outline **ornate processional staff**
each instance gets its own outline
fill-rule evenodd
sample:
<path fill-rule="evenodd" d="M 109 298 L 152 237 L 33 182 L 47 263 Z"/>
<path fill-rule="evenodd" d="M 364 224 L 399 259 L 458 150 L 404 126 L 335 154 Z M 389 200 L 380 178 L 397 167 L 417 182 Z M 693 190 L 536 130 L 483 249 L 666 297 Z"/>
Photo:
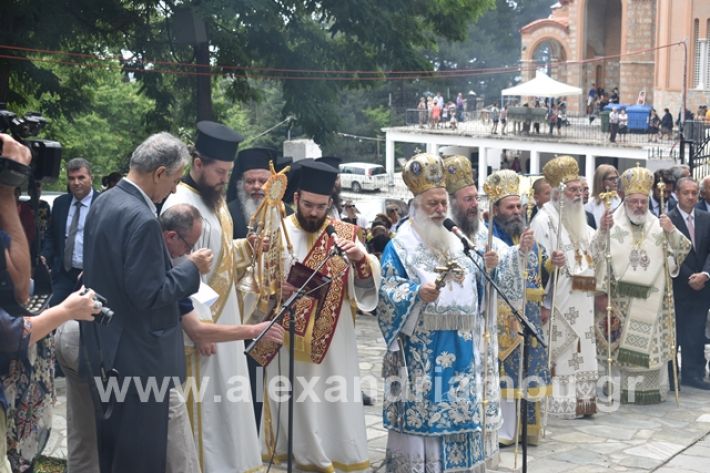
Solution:
<path fill-rule="evenodd" d="M 670 339 L 668 345 L 670 349 L 673 373 L 674 391 L 677 406 L 680 407 L 679 400 L 679 390 L 678 375 L 675 321 L 673 310 L 673 296 L 671 291 L 672 283 L 668 261 L 669 246 L 668 235 L 664 230 L 663 250 L 664 260 L 664 267 L 666 290 L 666 300 L 667 310 L 666 319 L 668 335 Z M 665 182 L 659 181 L 657 185 L 660 196 L 660 207 L 659 214 L 667 214 L 665 198 Z"/>
<path fill-rule="evenodd" d="M 493 289 L 489 281 L 487 282 L 485 290 L 486 306 L 484 321 L 483 348 L 484 360 L 483 397 L 482 403 L 483 407 L 483 414 L 482 418 L 483 422 L 483 444 L 486 445 L 487 430 L 486 428 L 488 404 L 490 401 L 488 398 L 488 377 L 489 359 L 488 352 L 490 344 L 490 336 L 489 324 L 492 319 L 492 314 L 495 309 L 495 305 L 493 301 Z M 493 223 L 494 215 L 493 202 L 489 197 L 488 232 L 487 237 L 486 252 L 490 251 L 493 247 Z"/>
<path fill-rule="evenodd" d="M 528 394 L 522 391 L 524 363 L 523 351 L 524 349 L 524 339 L 520 346 L 520 351 L 518 373 L 518 390 L 516 402 L 516 412 L 520 420 L 516 422 L 515 431 L 514 471 L 517 470 L 517 465 L 519 445 L 519 427 L 521 422 L 527 422 L 527 413 L 520 415 L 520 410 L 521 397 Z M 528 271 L 530 250 L 526 249 L 522 256 L 523 267 L 522 270 L 522 303 L 521 313 L 526 316 Z M 526 216 L 527 228 L 529 228 L 532 217 L 532 212 L 535 205 L 533 194 L 533 187 L 530 186 L 527 197 L 526 210 Z"/>
<path fill-rule="evenodd" d="M 559 267 L 555 266 L 553 277 L 552 286 L 553 290 L 552 295 L 552 303 L 548 329 L 548 357 L 547 364 L 549 373 L 552 377 L 552 337 L 555 320 L 555 316 L 557 309 L 557 303 L 556 305 L 559 277 Z M 561 247 L 562 222 L 564 213 L 564 202 L 563 193 L 566 187 L 565 182 L 560 182 L 559 187 L 559 214 L 555 247 L 555 251 L 559 251 Z M 542 428 L 542 436 L 544 439 L 548 417 L 546 412 Z M 549 397 L 546 397 L 546 403 L 549 408 Z"/>
<path fill-rule="evenodd" d="M 293 255 L 293 247 L 284 226 L 285 210 L 282 200 L 287 186 L 287 174 L 291 167 L 287 167 L 276 173 L 273 162 L 269 162 L 271 176 L 263 186 L 265 197 L 251 217 L 248 226 L 250 234 L 256 236 L 252 240 L 253 249 L 252 262 L 239 285 L 241 291 L 245 294 L 252 293 L 252 307 L 245 307 L 245 314 L 255 313 L 254 317 L 263 317 L 268 311 L 269 303 L 271 298 L 277 298 L 275 307 L 279 307 L 281 303 L 281 285 L 284 272 L 282 257 L 284 245 L 289 255 Z M 262 320 L 251 320 L 254 322 Z"/>
<path fill-rule="evenodd" d="M 606 307 L 607 317 L 607 374 L 608 378 L 607 383 L 607 392 L 610 404 L 613 404 L 612 387 L 612 376 L 611 331 L 612 309 L 611 284 L 612 271 L 611 262 L 611 228 L 607 230 L 606 247 L 607 295 L 607 305 Z M 604 203 L 607 213 L 611 210 L 611 202 L 618 194 L 614 191 L 610 191 L 609 187 L 606 187 L 606 192 L 600 194 L 599 197 Z"/>

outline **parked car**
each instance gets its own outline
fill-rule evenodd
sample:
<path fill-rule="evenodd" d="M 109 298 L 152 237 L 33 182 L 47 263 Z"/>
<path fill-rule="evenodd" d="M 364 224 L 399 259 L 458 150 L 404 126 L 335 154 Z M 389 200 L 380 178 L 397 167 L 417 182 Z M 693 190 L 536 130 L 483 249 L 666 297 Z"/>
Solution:
<path fill-rule="evenodd" d="M 369 163 L 346 163 L 339 165 L 341 186 L 344 189 L 350 189 L 354 192 L 360 192 L 363 190 L 375 191 L 385 187 L 387 183 L 386 169 L 381 165 Z"/>

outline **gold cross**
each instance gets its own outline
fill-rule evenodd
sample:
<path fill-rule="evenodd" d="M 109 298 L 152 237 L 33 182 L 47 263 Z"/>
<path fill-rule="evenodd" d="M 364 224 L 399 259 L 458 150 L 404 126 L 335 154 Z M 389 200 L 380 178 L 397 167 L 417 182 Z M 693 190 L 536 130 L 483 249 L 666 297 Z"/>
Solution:
<path fill-rule="evenodd" d="M 607 188 L 607 192 L 604 192 L 599 194 L 599 198 L 603 201 L 605 206 L 607 210 L 610 209 L 611 203 L 612 200 L 617 197 L 617 192 L 615 191 L 610 191 L 608 187 Z"/>
<path fill-rule="evenodd" d="M 656 185 L 659 191 L 660 203 L 659 211 L 659 215 L 663 213 L 666 213 L 665 204 L 665 189 L 666 185 L 663 181 L 659 181 Z"/>
<path fill-rule="evenodd" d="M 445 266 L 438 266 L 433 270 L 440 275 L 435 279 L 435 285 L 437 289 L 441 289 L 446 284 L 445 280 L 449 273 L 453 273 L 457 276 L 461 277 L 464 273 L 463 270 L 457 262 L 453 260 L 447 260 Z"/>

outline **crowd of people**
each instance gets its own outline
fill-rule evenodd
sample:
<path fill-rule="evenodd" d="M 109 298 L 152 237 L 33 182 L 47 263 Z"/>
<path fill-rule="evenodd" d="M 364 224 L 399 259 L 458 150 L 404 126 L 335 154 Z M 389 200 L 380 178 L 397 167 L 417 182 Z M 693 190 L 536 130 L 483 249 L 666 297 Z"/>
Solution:
<path fill-rule="evenodd" d="M 645 404 L 662 403 L 675 383 L 709 391 L 703 350 L 710 291 L 710 176 L 698 184 L 683 165 L 654 173 L 637 165 L 620 173 L 613 165 L 598 165 L 590 189 L 572 156 L 559 156 L 547 162 L 527 201 L 521 194 L 520 174 L 504 168 L 485 177 L 488 211 L 479 208 L 476 182 L 469 157 L 417 154 L 407 161 L 402 176 L 412 195 L 406 213 L 394 204 L 367 223 L 352 201 L 341 202 L 336 157 L 294 162 L 267 148 L 238 149 L 243 137 L 225 125 L 200 121 L 192 147 L 167 132 L 150 136 L 133 151 L 128 174 L 102 193 L 94 190 L 91 163 L 79 157 L 66 162 L 69 192 L 56 200 L 42 241 L 41 261 L 50 267 L 55 286 L 50 308 L 35 316 L 0 311 L 0 388 L 0 428 L 8 440 L 0 451 L 0 473 L 28 470 L 41 449 L 51 422 L 53 347 L 67 383 L 68 470 L 72 472 L 252 472 L 290 457 L 301 471 L 369 471 L 369 464 L 355 325 L 358 314 L 375 314 L 385 342 L 383 423 L 388 432 L 385 471 L 482 472 L 498 463 L 499 448 L 521 441 L 521 423 L 527 425 L 527 443 L 541 443 L 548 416 L 571 420 L 595 416 L 600 402 Z M 31 287 L 28 238 L 20 222 L 14 188 L 0 185 L 0 225 L 5 265 L 17 303 L 26 301 Z M 28 164 L 29 152 L 7 135 L 1 135 L 4 156 Z M 543 343 L 521 337 L 521 313 Z M 294 385 L 284 386 L 291 348 L 294 353 Z M 520 358 L 528 341 L 529 356 L 523 379 Z M 272 325 L 269 319 L 290 307 L 284 319 Z M 265 334 L 245 356 L 245 341 L 256 339 Z M 108 304 L 114 315 L 94 319 Z M 292 439 L 287 428 L 291 414 L 294 420 Z M 295 401 L 292 413 L 285 402 L 290 395 Z M 285 334 L 293 317 L 294 336 Z M 521 419 L 521 399 L 529 401 Z"/>
<path fill-rule="evenodd" d="M 447 128 L 456 129 L 459 122 L 465 121 L 465 113 L 467 105 L 467 99 L 464 98 L 463 93 L 459 92 L 455 99 L 449 100 L 444 99 L 441 92 L 437 92 L 435 96 L 429 95 L 420 97 L 416 107 L 417 111 L 419 127 L 438 128 Z"/>

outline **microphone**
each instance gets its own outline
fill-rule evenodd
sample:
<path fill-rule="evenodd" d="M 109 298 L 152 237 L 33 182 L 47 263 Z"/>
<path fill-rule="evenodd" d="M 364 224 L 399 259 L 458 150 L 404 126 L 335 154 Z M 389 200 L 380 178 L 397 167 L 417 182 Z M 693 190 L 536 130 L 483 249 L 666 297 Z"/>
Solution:
<path fill-rule="evenodd" d="M 334 241 L 329 256 L 337 255 L 348 261 L 347 255 L 345 253 Z M 332 239 L 336 233 L 335 229 L 332 224 L 329 224 L 325 230 L 328 236 Z"/>
<path fill-rule="evenodd" d="M 473 249 L 476 253 L 481 254 L 477 249 L 475 244 L 469 240 L 469 239 L 461 230 L 455 223 L 454 221 L 447 217 L 443 222 L 443 226 L 449 231 L 453 233 L 462 242 L 465 251 L 469 249 Z"/>

